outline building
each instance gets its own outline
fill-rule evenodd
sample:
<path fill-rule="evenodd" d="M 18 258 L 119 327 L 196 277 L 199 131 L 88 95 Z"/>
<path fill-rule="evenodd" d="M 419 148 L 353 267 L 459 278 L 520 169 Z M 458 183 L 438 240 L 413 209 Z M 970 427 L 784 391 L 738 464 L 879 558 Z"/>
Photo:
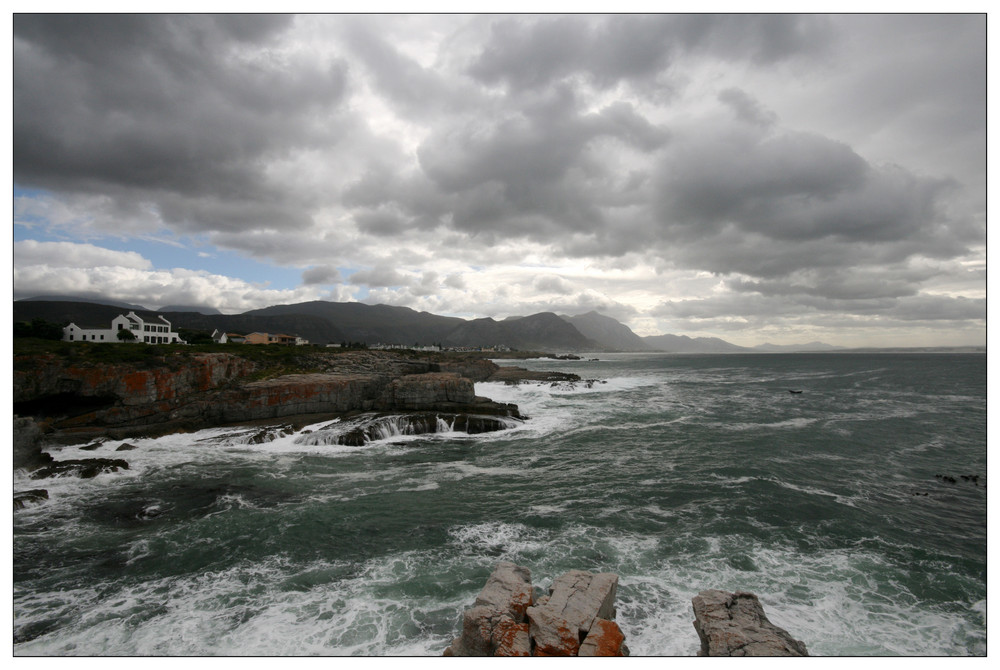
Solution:
<path fill-rule="evenodd" d="M 211 335 L 212 340 L 217 344 L 224 344 L 229 341 L 228 334 L 215 329 Z"/>
<path fill-rule="evenodd" d="M 245 344 L 269 344 L 296 345 L 299 338 L 293 335 L 279 334 L 258 332 L 254 332 L 245 336 Z"/>
<path fill-rule="evenodd" d="M 157 344 L 172 343 L 184 343 L 177 333 L 173 331 L 171 323 L 161 315 L 153 312 L 139 312 L 131 311 L 127 314 L 117 316 L 111 322 L 111 328 L 91 327 L 81 327 L 72 322 L 63 329 L 63 341 L 109 342 L 107 343 L 132 342 Z M 118 332 L 128 330 L 134 336 L 133 340 L 120 340 Z"/>

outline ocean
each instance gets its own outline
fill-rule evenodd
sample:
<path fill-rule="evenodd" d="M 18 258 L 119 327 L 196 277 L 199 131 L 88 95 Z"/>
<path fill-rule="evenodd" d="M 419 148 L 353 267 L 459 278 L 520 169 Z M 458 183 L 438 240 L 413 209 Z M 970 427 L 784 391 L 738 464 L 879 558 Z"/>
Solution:
<path fill-rule="evenodd" d="M 213 428 L 190 434 L 127 440 L 136 449 L 117 453 L 122 440 L 110 440 L 93 452 L 73 446 L 51 449 L 54 458 L 121 457 L 131 469 L 87 479 L 68 477 L 36 481 L 14 472 L 14 491 L 46 487 L 50 498 L 13 514 L 13 646 L 15 656 L 82 655 L 440 655 L 460 630 L 461 617 L 500 560 L 529 567 L 535 585 L 545 587 L 569 568 L 618 573 L 617 619 L 633 656 L 691 656 L 699 649 L 690 600 L 705 588 L 756 592 L 771 620 L 805 643 L 811 655 L 986 655 L 986 356 L 981 354 L 813 354 L 723 355 L 589 354 L 594 360 L 497 361 L 533 369 L 575 372 L 590 383 L 476 384 L 477 394 L 516 404 L 529 419 L 507 431 L 485 434 L 387 435 L 360 448 L 329 444 L 343 424 L 324 422 L 257 444 L 259 429 Z"/>

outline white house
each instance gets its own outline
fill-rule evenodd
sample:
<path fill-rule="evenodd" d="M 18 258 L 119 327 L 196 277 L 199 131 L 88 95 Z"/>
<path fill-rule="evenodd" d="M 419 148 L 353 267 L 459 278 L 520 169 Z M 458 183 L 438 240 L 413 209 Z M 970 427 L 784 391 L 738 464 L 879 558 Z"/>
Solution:
<path fill-rule="evenodd" d="M 111 327 L 107 329 L 98 327 L 81 327 L 72 322 L 63 329 L 64 333 L 63 341 L 83 341 L 116 343 L 121 341 L 118 336 L 118 332 L 124 330 L 130 331 L 136 339 L 130 341 L 142 343 L 183 343 L 177 333 L 173 331 L 171 323 L 161 315 L 151 312 L 143 312 L 137 313 L 131 310 L 128 314 L 115 317 L 111 323 Z"/>

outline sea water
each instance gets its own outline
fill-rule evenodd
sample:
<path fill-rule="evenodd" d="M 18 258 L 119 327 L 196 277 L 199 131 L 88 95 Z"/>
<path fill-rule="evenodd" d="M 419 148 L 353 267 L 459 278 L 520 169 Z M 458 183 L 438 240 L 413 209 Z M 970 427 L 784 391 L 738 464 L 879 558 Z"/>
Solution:
<path fill-rule="evenodd" d="M 534 584 L 544 587 L 569 568 L 618 573 L 617 618 L 633 655 L 694 655 L 699 648 L 690 601 L 702 589 L 746 590 L 758 594 L 770 619 L 804 642 L 812 655 L 985 655 L 986 647 L 986 364 L 985 355 L 876 354 L 684 355 L 592 354 L 600 360 L 502 362 L 576 373 L 589 383 L 477 384 L 477 394 L 517 404 L 529 419 L 507 431 L 473 436 L 447 431 L 431 435 L 389 435 L 360 447 L 339 446 L 322 437 L 345 428 L 330 420 L 253 445 L 258 430 L 220 429 L 129 441 L 136 449 L 118 453 L 122 440 L 110 440 L 93 452 L 74 446 L 50 449 L 54 458 L 125 457 L 131 468 L 90 479 L 65 477 L 35 481 L 16 471 L 14 491 L 45 487 L 50 497 L 15 513 L 13 525 L 13 618 L 16 655 L 439 655 L 460 631 L 460 620 L 498 561 L 513 561 L 531 569 Z"/>

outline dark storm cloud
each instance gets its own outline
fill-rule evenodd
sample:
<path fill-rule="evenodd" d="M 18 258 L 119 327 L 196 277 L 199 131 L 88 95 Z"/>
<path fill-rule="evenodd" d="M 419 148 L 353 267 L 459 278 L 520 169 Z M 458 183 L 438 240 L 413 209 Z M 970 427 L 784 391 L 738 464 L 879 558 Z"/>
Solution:
<path fill-rule="evenodd" d="M 777 115 L 773 112 L 764 108 L 758 101 L 741 89 L 737 88 L 727 88 L 719 93 L 718 99 L 732 108 L 738 119 L 751 124 L 765 127 L 773 125 L 777 120 Z"/>
<path fill-rule="evenodd" d="M 387 266 L 378 266 L 370 270 L 364 270 L 356 272 L 349 277 L 349 281 L 354 284 L 363 285 L 375 288 L 380 287 L 408 286 L 413 283 L 412 279 L 400 273 L 395 269 Z"/>
<path fill-rule="evenodd" d="M 249 220 L 283 226 L 304 226 L 309 212 L 265 179 L 262 161 L 316 141 L 318 128 L 311 120 L 315 112 L 337 106 L 345 92 L 345 69 L 342 64 L 320 65 L 313 62 L 280 63 L 243 48 L 267 43 L 289 25 L 289 17 L 268 16 L 56 15 L 16 15 L 14 22 L 14 174 L 17 184 L 89 192 L 132 191 L 115 195 L 160 203 L 165 219 L 183 223 L 191 215 L 202 223 L 226 228 L 234 225 L 226 214 L 239 200 L 276 210 Z M 194 201 L 203 198 L 225 201 L 221 219 L 207 218 L 219 205 Z"/>
<path fill-rule="evenodd" d="M 421 297 L 436 309 L 458 292 L 466 296 L 457 311 L 488 308 L 520 314 L 539 304 L 533 290 L 556 294 L 555 306 L 632 316 L 637 308 L 605 298 L 622 286 L 636 305 L 656 304 L 663 292 L 720 291 L 704 300 L 676 300 L 647 315 L 734 328 L 753 320 L 818 318 L 832 324 L 837 313 L 925 324 L 937 313 L 966 321 L 982 304 L 946 297 L 964 292 L 977 299 L 985 238 L 985 21 L 975 17 L 732 15 L 351 16 L 15 15 L 13 50 L 14 185 L 49 191 L 20 196 L 17 224 L 88 233 L 199 235 L 199 241 L 300 268 L 304 285 L 367 284 L 374 299 Z M 567 266 L 615 268 L 615 279 L 561 271 Z"/>
<path fill-rule="evenodd" d="M 796 55 L 820 52 L 830 40 L 829 28 L 824 17 L 781 15 L 626 15 L 605 17 L 555 17 L 527 22 L 520 18 L 502 19 L 491 24 L 489 40 L 468 70 L 469 74 L 487 83 L 505 82 L 515 88 L 535 88 L 575 74 L 583 75 L 599 87 L 610 87 L 623 80 L 652 78 L 668 69 L 674 56 L 679 52 L 704 53 L 723 59 L 749 59 L 754 62 L 771 63 Z"/>
<path fill-rule="evenodd" d="M 535 98 L 518 113 L 508 113 L 497 119 L 475 119 L 455 128 L 442 129 L 427 139 L 418 151 L 421 167 L 438 188 L 454 197 L 454 224 L 457 228 L 479 233 L 498 229 L 543 241 L 571 230 L 588 230 L 606 225 L 600 199 L 627 197 L 627 192 L 618 188 L 617 176 L 594 150 L 599 139 L 610 139 L 639 152 L 654 152 L 668 142 L 668 132 L 644 119 L 628 103 L 618 102 L 595 113 L 582 113 L 572 89 L 563 85 Z M 634 181 L 634 173 L 625 176 Z"/>
<path fill-rule="evenodd" d="M 342 32 L 346 44 L 359 59 L 367 71 L 371 73 L 374 86 L 392 104 L 409 118 L 426 119 L 432 115 L 449 115 L 478 106 L 482 97 L 478 89 L 470 85 L 466 85 L 435 70 L 426 68 L 401 53 L 383 37 L 377 27 L 363 21 L 348 21 L 344 23 Z"/>
<path fill-rule="evenodd" d="M 302 274 L 302 280 L 304 285 L 331 284 L 340 283 L 341 276 L 337 268 L 328 266 L 317 266 L 305 270 Z"/>
<path fill-rule="evenodd" d="M 662 235 L 684 250 L 674 258 L 689 266 L 719 272 L 738 272 L 757 277 L 778 278 L 803 269 L 899 262 L 915 254 L 946 259 L 964 253 L 979 240 L 977 228 L 966 220 L 948 217 L 945 204 L 956 186 L 951 180 L 917 176 L 898 166 L 872 166 L 846 145 L 814 134 L 788 132 L 776 133 L 749 126 L 724 127 L 706 126 L 702 132 L 691 132 L 671 146 L 655 177 L 657 200 L 655 208 Z"/>

